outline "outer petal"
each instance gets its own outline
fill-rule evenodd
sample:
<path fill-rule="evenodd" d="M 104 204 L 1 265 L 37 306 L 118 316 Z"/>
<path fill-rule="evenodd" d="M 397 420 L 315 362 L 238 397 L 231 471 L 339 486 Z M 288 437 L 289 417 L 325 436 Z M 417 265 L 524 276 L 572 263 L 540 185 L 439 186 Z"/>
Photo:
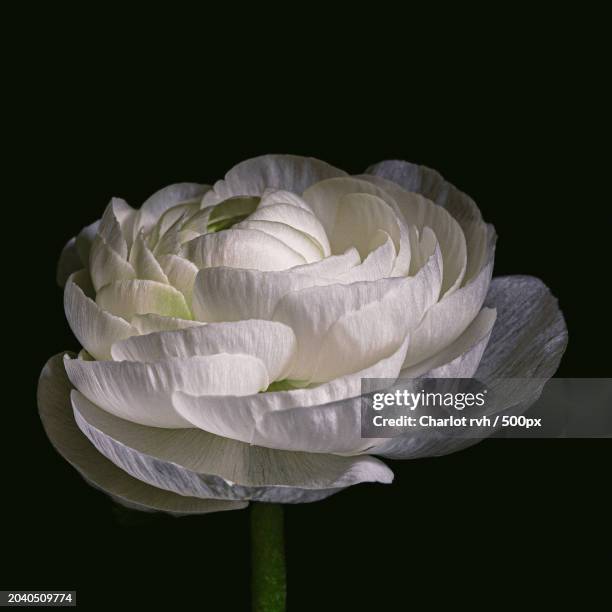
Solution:
<path fill-rule="evenodd" d="M 373 176 L 364 175 L 360 178 L 371 181 L 378 185 L 393 196 L 407 224 L 416 226 L 420 233 L 426 226 L 433 230 L 440 245 L 443 257 L 444 267 L 444 278 L 441 294 L 451 293 L 461 285 L 467 268 L 467 250 L 465 237 L 459 224 L 446 209 L 433 203 L 422 195 L 406 191 L 398 185 L 379 176 Z"/>
<path fill-rule="evenodd" d="M 474 376 L 493 389 L 506 378 L 534 379 L 525 392 L 510 396 L 507 392 L 499 395 L 502 405 L 492 403 L 487 406 L 489 414 L 498 414 L 511 409 L 513 415 L 525 410 L 537 399 L 546 380 L 555 373 L 567 343 L 567 330 L 556 300 L 540 280 L 526 276 L 510 276 L 494 279 L 487 297 L 487 305 L 497 308 L 497 321 L 479 366 Z M 402 436 L 381 443 L 374 452 L 385 457 L 400 458 L 414 458 L 452 453 L 478 442 L 478 437 L 471 439 L 461 439 L 429 434 L 425 436 L 416 435 Z M 481 431 L 483 438 L 491 434 L 491 429 Z"/>
<path fill-rule="evenodd" d="M 567 330 L 562 313 L 559 309 L 557 300 L 542 281 L 534 277 L 515 275 L 495 278 L 492 282 L 486 301 L 486 305 L 497 308 L 497 323 L 493 329 L 492 335 L 475 376 L 488 379 L 492 377 L 535 378 L 550 378 L 557 369 L 567 344 L 568 337 Z"/>
<path fill-rule="evenodd" d="M 215 323 L 181 330 L 156 333 L 143 336 L 134 337 L 133 341 L 119 342 L 112 346 L 112 355 L 114 360 L 121 360 L 151 362 L 175 358 L 187 358 L 199 355 L 211 355 L 219 353 L 251 355 L 261 360 L 266 366 L 270 381 L 283 379 L 295 352 L 296 342 L 295 335 L 291 328 L 281 323 L 261 320 L 247 320 L 231 323 Z"/>
<path fill-rule="evenodd" d="M 110 359 L 110 346 L 117 341 L 138 334 L 138 330 L 125 320 L 104 310 L 85 294 L 84 289 L 88 290 L 89 283 L 85 269 L 71 275 L 66 284 L 64 294 L 64 309 L 69 324 L 73 332 L 83 347 L 97 359 Z"/>
<path fill-rule="evenodd" d="M 246 507 L 247 503 L 222 500 L 198 499 L 180 495 L 153 487 L 131 477 L 124 471 L 118 468 L 99 453 L 79 430 L 74 419 L 70 402 L 70 393 L 71 387 L 63 367 L 62 355 L 59 354 L 49 359 L 41 374 L 38 387 L 38 403 L 41 420 L 48 436 L 56 449 L 69 463 L 73 465 L 90 484 L 111 496 L 115 501 L 139 510 L 162 511 L 177 514 L 194 514 L 242 508 Z"/>
<path fill-rule="evenodd" d="M 345 487 L 365 481 L 391 482 L 393 473 L 381 462 L 371 457 L 348 458 L 331 455 L 299 453 L 273 450 L 242 443 L 194 429 L 177 431 L 145 427 L 121 420 L 99 409 L 77 391 L 73 391 L 72 399 L 76 421 L 81 429 L 99 451 L 118 466 L 136 478 L 156 487 L 184 495 L 203 498 L 244 499 L 281 503 L 297 503 L 319 500 Z"/>
<path fill-rule="evenodd" d="M 56 282 L 62 288 L 71 274 L 83 268 L 85 264 L 82 263 L 76 247 L 76 238 L 72 237 L 63 248 L 58 263 L 56 273 Z"/>
<path fill-rule="evenodd" d="M 399 373 L 408 343 L 406 338 L 394 352 L 369 368 L 312 388 L 262 393 L 243 397 L 219 397 L 201 396 L 180 392 L 173 393 L 173 405 L 178 412 L 195 426 L 218 435 L 269 448 L 329 453 L 362 454 L 380 441 L 361 438 L 360 416 L 361 412 L 361 378 L 395 378 Z"/>
<path fill-rule="evenodd" d="M 489 260 L 490 252 L 495 241 L 495 234 L 492 226 L 487 226 L 483 221 L 479 209 L 471 198 L 443 179 L 439 173 L 429 168 L 403 161 L 389 160 L 383 161 L 368 168 L 366 173 L 380 176 L 398 184 L 408 191 L 419 193 L 448 210 L 453 217 L 457 220 L 463 231 L 466 239 L 467 253 L 467 266 L 464 278 L 464 285 L 475 277 Z"/>
<path fill-rule="evenodd" d="M 317 159 L 290 155 L 265 155 L 246 160 L 233 167 L 226 175 L 224 179 L 215 183 L 212 191 L 206 194 L 204 201 L 205 205 L 215 204 L 228 198 L 236 196 L 261 196 L 266 189 L 271 188 L 291 191 L 299 195 L 312 184 L 330 177 L 345 176 L 345 172 Z"/>
<path fill-rule="evenodd" d="M 224 394 L 243 395 L 257 392 L 267 388 L 269 382 L 264 364 L 257 358 L 244 355 L 217 354 L 210 356 L 198 356 L 187 359 L 173 359 L 155 363 L 100 361 L 86 361 L 68 358 L 65 363 L 66 371 L 72 384 L 92 402 L 116 416 L 145 425 L 170 428 L 190 427 L 190 422 L 183 418 L 173 409 L 170 397 L 175 390 L 183 390 L 194 394 L 220 395 Z"/>

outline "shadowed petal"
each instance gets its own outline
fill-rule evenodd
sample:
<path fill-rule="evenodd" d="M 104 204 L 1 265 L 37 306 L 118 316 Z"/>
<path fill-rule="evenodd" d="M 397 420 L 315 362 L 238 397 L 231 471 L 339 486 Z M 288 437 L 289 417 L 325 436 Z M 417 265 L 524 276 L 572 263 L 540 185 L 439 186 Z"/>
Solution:
<path fill-rule="evenodd" d="M 58 452 L 93 486 L 101 490 L 123 505 L 141 510 L 162 511 L 174 514 L 198 514 L 243 508 L 247 506 L 246 502 L 210 499 L 200 499 L 180 495 L 148 485 L 130 476 L 101 455 L 81 432 L 75 422 L 70 400 L 71 386 L 67 378 L 63 365 L 63 355 L 59 354 L 49 359 L 42 371 L 38 387 L 38 403 L 40 416 L 47 435 Z"/>

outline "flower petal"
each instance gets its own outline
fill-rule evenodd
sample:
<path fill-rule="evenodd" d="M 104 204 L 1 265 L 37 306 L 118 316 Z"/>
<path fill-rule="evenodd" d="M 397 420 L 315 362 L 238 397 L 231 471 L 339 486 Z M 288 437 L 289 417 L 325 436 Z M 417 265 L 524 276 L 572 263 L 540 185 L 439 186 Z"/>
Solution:
<path fill-rule="evenodd" d="M 97 359 L 110 359 L 110 347 L 114 342 L 137 334 L 138 330 L 123 319 L 104 310 L 85 294 L 89 283 L 85 269 L 71 275 L 65 286 L 64 295 L 64 307 L 66 316 L 71 329 L 82 346 L 93 356 Z"/>
<path fill-rule="evenodd" d="M 271 188 L 267 188 L 261 196 L 258 208 L 263 208 L 267 206 L 271 206 L 277 204 L 287 204 L 312 213 L 313 212 L 309 205 L 298 195 L 295 193 L 290 191 Z"/>
<path fill-rule="evenodd" d="M 170 284 L 181 292 L 185 298 L 187 305 L 192 305 L 193 286 L 199 269 L 191 262 L 177 255 L 169 254 L 158 256 L 158 260 Z"/>
<path fill-rule="evenodd" d="M 83 268 L 84 264 L 82 263 L 76 247 L 76 238 L 72 237 L 65 245 L 62 250 L 57 266 L 56 273 L 56 283 L 62 288 L 71 274 Z"/>
<path fill-rule="evenodd" d="M 428 310 L 421 323 L 411 334 L 411 343 L 407 353 L 405 367 L 410 367 L 434 355 L 455 341 L 473 320 L 481 309 L 489 287 L 493 265 L 491 260 L 470 283 L 460 288 L 453 293 L 445 296 Z"/>
<path fill-rule="evenodd" d="M 128 253 L 128 246 L 125 235 L 123 233 L 119 219 L 123 215 L 127 214 L 127 209 L 131 209 L 124 200 L 117 198 L 112 198 L 105 210 L 101 219 L 97 234 L 105 244 L 117 254 L 121 259 L 127 259 Z"/>
<path fill-rule="evenodd" d="M 397 350 L 369 368 L 311 388 L 261 393 L 243 397 L 215 397 L 179 392 L 174 393 L 172 399 L 175 409 L 195 426 L 218 435 L 269 448 L 329 453 L 362 454 L 381 441 L 361 438 L 361 378 L 395 378 L 399 373 L 408 343 L 406 338 Z"/>
<path fill-rule="evenodd" d="M 98 220 L 83 228 L 76 237 L 76 248 L 82 263 L 81 268 L 87 268 L 89 264 L 89 260 L 91 247 L 100 227 L 100 220 Z"/>
<path fill-rule="evenodd" d="M 161 266 L 147 245 L 141 232 L 135 239 L 130 252 L 129 260 L 135 272 L 135 278 L 154 281 L 165 284 L 169 284 L 169 280 Z"/>
<path fill-rule="evenodd" d="M 403 341 L 407 334 L 417 326 L 422 319 L 424 314 L 436 301 L 441 281 L 441 256 L 438 249 L 427 265 L 423 267 L 415 277 L 404 279 L 377 301 L 371 302 L 356 310 L 349 311 L 332 324 L 321 340 L 314 373 L 310 380 L 318 382 L 325 381 L 353 372 L 362 370 L 394 351 Z M 293 374 L 290 370 L 289 377 Z"/>
<path fill-rule="evenodd" d="M 438 296 L 441 280 L 441 256 L 438 248 L 435 253 L 415 277 L 381 279 L 374 282 L 361 282 L 345 285 L 337 284 L 320 287 L 310 287 L 289 293 L 280 300 L 272 319 L 288 324 L 295 331 L 298 341 L 298 353 L 288 377 L 295 380 L 312 381 L 322 348 L 333 324 L 352 311 L 359 311 L 369 304 L 384 301 L 377 314 L 376 307 L 361 311 L 359 315 L 352 315 L 345 321 L 346 327 L 339 327 L 337 336 L 332 333 L 331 346 L 335 349 L 324 359 L 332 361 L 345 354 L 341 339 L 348 340 L 348 336 L 357 341 L 358 330 L 353 326 L 377 318 L 381 340 L 386 346 L 389 333 L 401 338 L 410 328 L 421 320 L 425 311 L 433 305 Z M 373 336 L 368 333 L 363 342 L 349 342 L 352 348 L 361 347 L 357 354 L 359 361 Z M 319 369 L 318 374 L 323 375 L 323 369 Z"/>
<path fill-rule="evenodd" d="M 244 499 L 280 503 L 298 503 L 319 500 L 348 486 L 367 481 L 390 482 L 393 477 L 392 472 L 381 462 L 371 457 L 342 457 L 334 455 L 299 453 L 267 449 L 224 438 L 199 430 L 166 430 L 141 426 L 117 418 L 98 408 L 77 391 L 72 391 L 72 401 L 77 424 L 98 450 L 119 467 L 140 480 L 158 488 L 193 497 L 240 500 Z"/>
<path fill-rule="evenodd" d="M 120 255 L 106 243 L 99 234 L 93 241 L 90 254 L 89 269 L 93 285 L 96 291 L 108 284 L 116 281 L 133 279 L 137 276 L 133 266 L 129 261 Z"/>
<path fill-rule="evenodd" d="M 471 378 L 476 371 L 488 342 L 496 319 L 496 309 L 483 308 L 462 334 L 451 344 L 435 355 L 409 368 L 404 368 L 399 377 L 408 379 L 423 376 L 429 378 Z"/>
<path fill-rule="evenodd" d="M 229 267 L 267 271 L 282 270 L 307 263 L 304 257 L 276 238 L 258 230 L 240 229 L 232 229 L 200 236 L 186 243 L 183 247 L 182 253 L 199 268 L 224 266 Z"/>
<path fill-rule="evenodd" d="M 182 293 L 169 285 L 149 280 L 142 280 L 137 279 L 113 282 L 101 288 L 96 295 L 96 303 L 102 308 L 129 321 L 134 315 L 152 313 L 186 319 L 191 319 L 191 314 L 184 297 Z"/>
<path fill-rule="evenodd" d="M 279 380 L 284 377 L 294 355 L 296 343 L 295 335 L 289 327 L 281 323 L 261 320 L 247 320 L 231 323 L 214 323 L 182 330 L 156 333 L 143 336 L 134 337 L 132 342 L 118 342 L 112 346 L 112 358 L 117 361 L 123 360 L 151 362 L 175 358 L 187 358 L 199 355 L 211 355 L 219 353 L 251 355 L 260 359 L 266 366 L 270 381 Z"/>
<path fill-rule="evenodd" d="M 364 175 L 360 178 L 372 181 L 393 196 L 407 224 L 416 226 L 420 233 L 426 226 L 432 229 L 441 247 L 444 265 L 444 277 L 441 295 L 451 293 L 459 287 L 465 275 L 467 264 L 467 253 L 466 240 L 460 225 L 447 210 L 419 194 L 406 191 L 398 185 L 379 176 L 369 175 Z"/>
<path fill-rule="evenodd" d="M 567 330 L 556 300 L 540 279 L 526 276 L 508 276 L 493 279 L 486 303 L 497 309 L 497 321 L 474 377 L 486 383 L 494 399 L 487 402 L 487 415 L 502 414 L 509 410 L 514 415 L 520 414 L 538 398 L 547 379 L 553 375 L 559 364 L 567 343 Z M 478 431 L 473 431 L 473 437 L 469 439 L 445 436 L 440 432 L 436 434 L 402 436 L 380 443 L 373 452 L 386 457 L 397 458 L 412 458 L 444 455 L 472 445 L 492 433 L 491 428 L 484 428 L 479 438 Z M 509 379 L 530 379 L 529 385 L 523 383 L 510 394 L 506 385 Z"/>
<path fill-rule="evenodd" d="M 336 280 L 343 284 L 364 281 L 372 281 L 391 276 L 396 257 L 396 250 L 393 242 L 388 233 L 382 230 L 377 230 L 370 242 L 368 249 L 369 253 L 362 263 L 336 276 Z"/>
<path fill-rule="evenodd" d="M 257 230 L 265 233 L 279 240 L 303 257 L 306 263 L 310 263 L 318 261 L 323 257 L 323 253 L 322 249 L 317 242 L 302 232 L 290 226 L 280 222 L 264 221 L 255 221 L 247 220 L 234 225 L 232 229 L 238 229 Z"/>
<path fill-rule="evenodd" d="M 356 247 L 363 259 L 367 256 L 370 243 L 377 230 L 383 230 L 391 236 L 396 250 L 397 256 L 393 270 L 393 275 L 405 275 L 409 272 L 411 252 L 407 227 L 390 205 L 376 195 L 356 193 L 343 196 L 338 203 L 333 232 L 330 236 L 331 246 L 334 253 L 343 252 L 352 246 Z"/>
<path fill-rule="evenodd" d="M 391 196 L 370 181 L 360 180 L 353 177 L 329 178 L 312 185 L 304 192 L 303 197 L 323 226 L 331 241 L 334 232 L 338 208 L 343 197 L 352 194 L 369 194 L 379 198 L 393 207 L 395 206 Z"/>
<path fill-rule="evenodd" d="M 194 288 L 192 305 L 195 317 L 202 321 L 234 321 L 253 318 L 270 320 L 280 299 L 289 292 L 305 287 L 330 284 L 360 263 L 359 255 L 354 248 L 341 255 L 331 256 L 313 264 L 308 264 L 281 271 L 263 271 L 224 267 L 204 268 L 197 275 Z M 352 282 L 349 277 L 346 282 Z"/>
<path fill-rule="evenodd" d="M 38 386 L 38 403 L 40 416 L 47 435 L 56 449 L 89 483 L 112 497 L 115 501 L 132 508 L 153 511 L 161 511 L 177 514 L 194 514 L 244 508 L 246 503 L 223 500 L 201 499 L 179 495 L 146 484 L 130 476 L 124 471 L 118 468 L 97 451 L 76 425 L 72 410 L 70 399 L 71 386 L 67 378 L 63 365 L 62 353 L 50 358 L 42 371 Z"/>
<path fill-rule="evenodd" d="M 236 165 L 226 174 L 224 180 L 216 182 L 212 190 L 206 194 L 203 201 L 204 205 L 215 204 L 228 198 L 236 196 L 261 196 L 267 188 L 287 190 L 300 195 L 312 184 L 327 178 L 338 176 L 346 176 L 345 172 L 317 159 L 290 155 L 265 155 L 246 160 Z"/>
<path fill-rule="evenodd" d="M 380 176 L 398 184 L 407 191 L 419 193 L 446 209 L 457 220 L 463 231 L 466 240 L 467 258 L 467 265 L 463 283 L 466 284 L 474 278 L 488 262 L 495 242 L 495 233 L 493 227 L 485 224 L 478 208 L 472 199 L 443 178 L 438 172 L 429 168 L 403 161 L 386 160 L 372 166 L 365 170 L 367 174 Z"/>
<path fill-rule="evenodd" d="M 568 334 L 562 313 L 559 309 L 557 300 L 542 281 L 534 277 L 517 275 L 513 276 L 498 277 L 493 279 L 486 301 L 486 305 L 497 308 L 497 321 L 477 372 L 475 376 L 485 378 L 550 378 L 558 367 L 567 343 Z"/>
<path fill-rule="evenodd" d="M 325 256 L 329 256 L 331 252 L 328 238 L 323 227 L 314 214 L 308 211 L 289 204 L 269 204 L 264 207 L 260 207 L 251 214 L 248 219 L 250 221 L 271 221 L 285 224 L 302 232 L 315 241 Z M 345 248 L 338 252 L 344 252 Z"/>
<path fill-rule="evenodd" d="M 163 331 L 173 331 L 203 325 L 201 321 L 188 320 L 174 317 L 170 317 L 149 313 L 150 314 L 136 315 L 130 321 L 133 327 L 137 329 L 139 334 L 143 335 Z"/>
<path fill-rule="evenodd" d="M 180 203 L 196 199 L 201 199 L 204 194 L 210 189 L 210 186 L 196 183 L 183 182 L 169 185 L 157 191 L 148 198 L 142 205 L 140 211 L 150 218 L 159 219 L 164 212 Z"/>
<path fill-rule="evenodd" d="M 72 384 L 92 402 L 116 416 L 138 423 L 156 427 L 177 428 L 192 426 L 173 409 L 170 397 L 175 390 L 183 390 L 190 393 L 213 395 L 231 394 L 240 396 L 266 389 L 269 383 L 265 366 L 258 358 L 244 355 L 217 354 L 208 356 L 199 356 L 186 359 L 172 359 L 154 363 L 102 361 L 85 361 L 69 358 L 65 362 L 66 371 Z"/>

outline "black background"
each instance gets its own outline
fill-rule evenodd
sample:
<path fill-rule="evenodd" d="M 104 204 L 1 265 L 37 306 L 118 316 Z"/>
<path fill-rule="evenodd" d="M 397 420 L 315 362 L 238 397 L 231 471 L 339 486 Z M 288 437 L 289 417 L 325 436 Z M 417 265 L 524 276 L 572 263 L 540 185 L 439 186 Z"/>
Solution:
<path fill-rule="evenodd" d="M 16 136 L 9 153 L 17 171 L 8 179 L 17 194 L 5 196 L 8 280 L 5 354 L 12 366 L 4 382 L 15 398 L 7 402 L 2 517 L 2 588 L 77 588 L 80 607 L 109 606 L 121 595 L 135 608 L 137 601 L 162 602 L 175 609 L 247 610 L 249 599 L 248 510 L 178 519 L 123 510 L 89 486 L 52 450 L 38 419 L 34 393 L 39 372 L 49 355 L 78 347 L 64 319 L 61 291 L 54 283 L 57 257 L 67 239 L 100 215 L 110 196 L 120 196 L 136 207 L 157 188 L 180 180 L 212 183 L 237 161 L 266 151 L 313 155 L 354 173 L 384 158 L 401 158 L 432 166 L 475 199 L 499 235 L 495 274 L 530 274 L 542 278 L 558 298 L 569 328 L 569 346 L 557 375 L 581 377 L 611 375 L 608 352 L 610 235 L 609 136 L 604 120 L 598 38 L 580 26 L 586 45 L 546 24 L 546 37 L 524 25 L 504 35 L 498 49 L 490 48 L 498 31 L 465 49 L 468 36 L 454 35 L 441 61 L 426 65 L 422 59 L 445 38 L 440 34 L 420 43 L 395 31 L 374 40 L 363 30 L 324 33 L 333 54 L 315 53 L 317 37 L 229 30 L 209 45 L 200 45 L 195 32 L 185 33 L 178 59 L 170 59 L 164 28 L 151 30 L 148 44 L 126 47 L 131 32 L 113 28 L 85 51 L 83 31 L 52 34 L 37 49 L 36 59 L 15 66 L 14 108 L 4 119 Z M 555 593 L 577 585 L 577 571 L 586 569 L 596 584 L 595 569 L 611 565 L 609 440 L 489 440 L 451 457 L 390 463 L 397 477 L 392 485 L 360 485 L 316 504 L 286 507 L 289 610 L 414 609 L 417 596 L 435 606 L 445 599 L 502 601 L 529 585 L 550 596 L 545 578 L 553 576 Z"/>

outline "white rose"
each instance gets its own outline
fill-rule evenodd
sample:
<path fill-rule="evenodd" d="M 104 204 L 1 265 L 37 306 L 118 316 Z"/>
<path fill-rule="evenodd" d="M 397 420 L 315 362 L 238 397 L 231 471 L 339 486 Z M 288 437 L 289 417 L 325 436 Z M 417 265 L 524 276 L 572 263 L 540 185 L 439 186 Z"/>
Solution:
<path fill-rule="evenodd" d="M 39 386 L 39 406 L 45 429 L 59 452 L 92 483 L 126 504 L 175 512 L 203 512 L 244 507 L 248 500 L 290 503 L 317 500 L 361 481 L 391 482 L 393 473 L 378 457 L 409 458 L 453 452 L 467 441 L 405 436 L 378 440 L 360 438 L 360 383 L 362 378 L 485 376 L 549 378 L 557 367 L 566 343 L 566 328 L 555 300 L 540 281 L 531 277 L 507 277 L 491 280 L 496 236 L 472 200 L 428 168 L 398 161 L 381 162 L 355 177 L 318 160 L 291 156 L 269 155 L 242 162 L 212 187 L 187 183 L 170 186 L 152 195 L 139 210 L 113 198 L 100 221 L 87 227 L 64 247 L 57 276 L 65 288 L 65 316 L 84 350 L 76 357 L 56 355 L 44 367 Z"/>

